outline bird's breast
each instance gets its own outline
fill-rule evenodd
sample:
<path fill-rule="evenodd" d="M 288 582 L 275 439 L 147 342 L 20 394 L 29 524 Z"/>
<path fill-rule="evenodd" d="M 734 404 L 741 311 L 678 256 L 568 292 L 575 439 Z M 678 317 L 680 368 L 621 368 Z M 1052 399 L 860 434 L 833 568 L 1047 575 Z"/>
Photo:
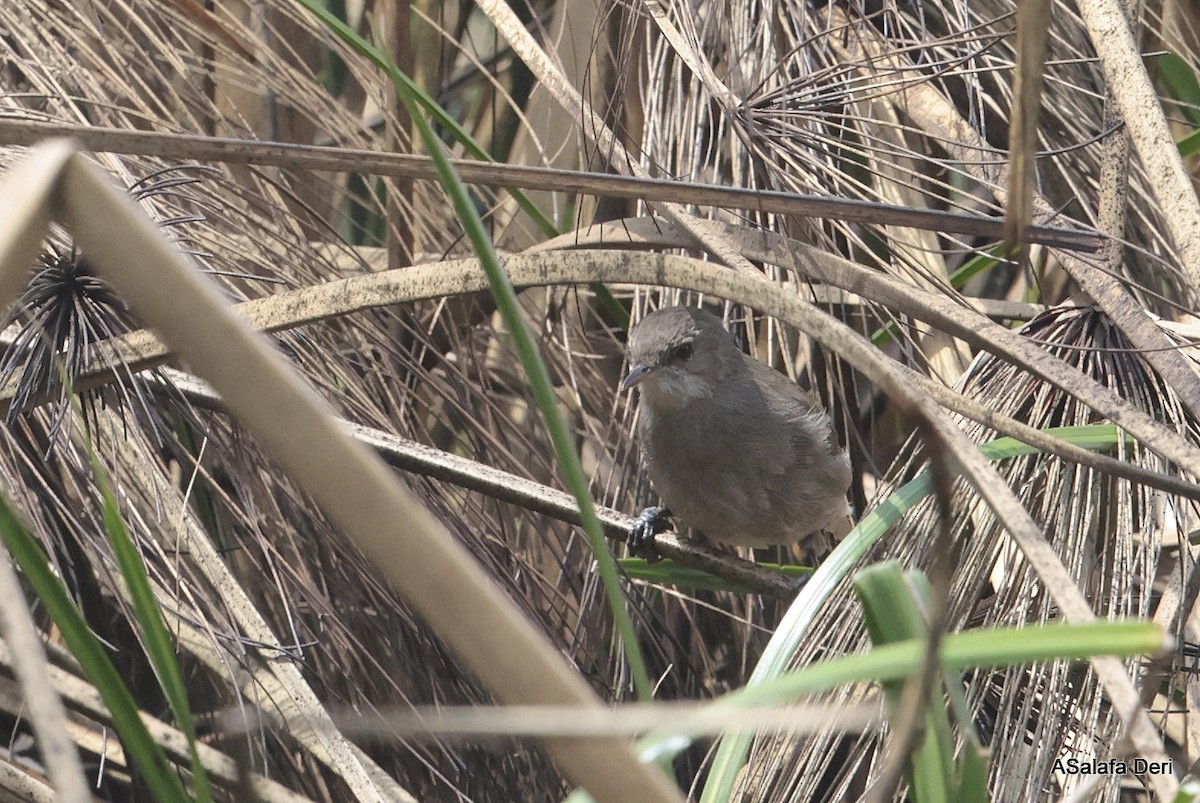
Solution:
<path fill-rule="evenodd" d="M 826 429 L 830 425 L 820 410 L 821 422 L 802 416 L 772 415 L 745 395 L 718 392 L 713 398 L 671 409 L 644 403 L 639 424 L 638 438 L 651 482 L 665 503 L 684 523 L 697 528 L 715 542 L 735 544 L 782 543 L 799 539 L 824 524 L 832 508 L 843 507 L 849 472 L 844 453 L 831 454 L 827 443 L 813 431 L 820 422 Z M 723 404 L 722 399 L 734 399 L 734 404 Z"/>

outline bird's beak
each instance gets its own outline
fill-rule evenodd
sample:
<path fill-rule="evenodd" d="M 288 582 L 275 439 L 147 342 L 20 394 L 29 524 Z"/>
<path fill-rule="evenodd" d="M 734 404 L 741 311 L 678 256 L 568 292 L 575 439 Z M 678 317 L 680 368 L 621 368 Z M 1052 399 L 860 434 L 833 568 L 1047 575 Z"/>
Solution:
<path fill-rule="evenodd" d="M 637 363 L 630 371 L 621 384 L 621 390 L 626 391 L 638 385 L 648 377 L 651 371 L 650 367 L 643 363 Z"/>

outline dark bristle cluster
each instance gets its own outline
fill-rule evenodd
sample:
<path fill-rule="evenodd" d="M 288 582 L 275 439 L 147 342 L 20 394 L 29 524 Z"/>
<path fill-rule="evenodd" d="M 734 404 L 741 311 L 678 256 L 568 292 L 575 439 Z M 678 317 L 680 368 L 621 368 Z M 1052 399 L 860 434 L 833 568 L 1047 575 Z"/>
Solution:
<path fill-rule="evenodd" d="M 94 274 L 85 258 L 72 246 L 53 247 L 42 255 L 39 265 L 15 308 L 5 321 L 6 326 L 15 321 L 22 326 L 0 362 L 0 375 L 6 385 L 19 376 L 7 415 L 8 422 L 38 403 L 43 397 L 56 395 L 65 400 L 64 377 L 69 382 L 89 366 L 96 344 L 129 331 L 130 323 L 126 307 L 105 282 Z"/>
<path fill-rule="evenodd" d="M 65 237 L 49 241 L 22 295 L 1 323 L 5 329 L 15 323 L 20 328 L 4 342 L 8 345 L 0 361 L 0 381 L 7 390 L 6 422 L 12 424 L 18 416 L 48 402 L 54 406 L 54 421 L 64 421 L 71 394 L 78 391 L 86 420 L 97 401 L 124 410 L 131 406 L 148 411 L 153 407 L 142 400 L 143 389 L 127 365 L 106 363 L 120 359 L 116 354 L 106 355 L 98 350 L 103 343 L 138 328 L 126 304 L 94 270 L 81 252 Z M 195 171 L 209 169 L 202 166 L 179 166 L 155 170 L 129 188 L 129 194 L 141 203 L 157 197 L 169 209 L 186 188 L 200 181 Z M 185 226 L 206 220 L 203 215 L 190 212 L 157 215 L 160 227 L 172 229 L 179 246 L 200 257 L 188 247 Z M 98 362 L 119 375 L 115 384 L 87 390 L 85 373 Z M 196 198 L 184 198 L 194 207 Z"/>

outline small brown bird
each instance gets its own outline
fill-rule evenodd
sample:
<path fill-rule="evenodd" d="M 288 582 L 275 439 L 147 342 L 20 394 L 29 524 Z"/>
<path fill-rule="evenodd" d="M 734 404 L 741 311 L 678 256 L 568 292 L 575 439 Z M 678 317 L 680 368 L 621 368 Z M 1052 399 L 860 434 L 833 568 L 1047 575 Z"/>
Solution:
<path fill-rule="evenodd" d="M 651 482 L 667 507 L 646 509 L 629 534 L 632 552 L 653 556 L 653 536 L 667 528 L 666 517 L 676 515 L 711 541 L 732 545 L 759 546 L 794 543 L 847 511 L 846 494 L 852 476 L 848 455 L 838 444 L 829 415 L 816 400 L 783 375 L 742 352 L 717 317 L 699 308 L 676 306 L 652 312 L 630 331 L 628 342 L 630 369 L 621 389 L 639 387 L 641 402 L 637 434 Z"/>

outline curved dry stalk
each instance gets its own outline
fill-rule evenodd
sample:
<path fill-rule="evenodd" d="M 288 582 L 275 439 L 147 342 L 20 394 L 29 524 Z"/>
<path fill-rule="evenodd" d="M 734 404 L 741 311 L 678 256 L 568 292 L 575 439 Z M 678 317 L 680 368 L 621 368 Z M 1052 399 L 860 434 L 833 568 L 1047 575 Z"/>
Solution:
<path fill-rule="evenodd" d="M 982 348 L 1005 355 L 1119 423 L 1134 436 L 1196 476 L 1200 476 L 1200 455 L 1190 444 L 1079 371 L 967 308 L 795 241 L 772 234 L 727 226 L 727 236 L 753 259 L 773 263 L 939 325 Z M 400 302 L 478 292 L 481 273 L 471 276 L 474 259 L 381 272 L 279 294 L 239 305 L 239 311 L 254 328 L 275 332 L 334 317 Z M 1195 496 L 1196 488 L 1185 481 L 1166 479 L 1066 443 L 987 410 L 905 367 L 912 381 L 922 385 L 948 407 L 1004 433 L 1074 461 L 1186 496 Z M 610 252 L 561 255 L 542 254 L 512 257 L 506 263 L 515 284 L 521 287 L 575 281 L 580 269 L 569 264 L 573 260 L 596 267 L 595 281 L 620 281 L 619 266 L 636 257 Z M 128 365 L 131 372 L 161 365 L 172 352 L 151 333 L 143 330 L 116 339 L 99 351 L 107 356 L 77 378 L 76 389 L 87 390 L 113 380 L 113 372 L 104 365 Z M 668 223 L 625 221 L 618 226 L 619 233 L 642 233 L 642 242 L 657 234 L 656 244 L 669 245 L 678 242 Z M 8 403 L 15 385 L 0 389 L 0 407 Z"/>
<path fill-rule="evenodd" d="M 1159 329 L 1148 319 L 1140 305 L 1114 278 L 1100 271 L 1080 256 L 1069 253 L 1058 253 L 1058 259 L 1064 267 L 1126 333 L 1160 374 L 1167 378 L 1193 414 L 1200 417 L 1200 379 Z M 1003 205 L 1007 200 L 1008 169 L 1001 165 L 984 165 L 977 157 L 989 147 L 979 133 L 963 119 L 947 98 L 927 83 L 918 83 L 899 89 L 900 101 L 916 124 L 933 136 L 963 162 L 965 169 L 989 187 Z M 890 53 L 885 42 L 863 30 L 853 42 L 868 52 L 872 70 L 881 62 L 892 64 L 897 71 L 913 68 L 902 63 L 900 55 Z M 1185 219 L 1195 207 L 1195 224 L 1200 227 L 1200 206 L 1188 180 L 1186 191 L 1192 202 L 1181 201 L 1171 206 Z M 1038 193 L 1033 199 L 1035 221 L 1044 223 L 1058 216 L 1058 211 Z M 855 52 L 835 44 L 849 64 L 859 60 Z M 832 17 L 842 24 L 851 24 L 846 15 L 835 10 Z M 1187 234 L 1190 224 L 1180 223 L 1176 236 Z M 1177 150 L 1173 145 L 1168 148 L 1182 169 Z M 1198 230 L 1193 247 L 1200 249 L 1200 234 Z M 1158 143 L 1173 142 L 1165 132 Z M 1123 114 L 1137 109 L 1121 104 Z M 1198 270 L 1186 258 L 1181 261 L 1193 270 Z M 1161 115 L 1161 108 L 1155 100 L 1153 108 Z M 1147 111 L 1144 117 L 1155 117 L 1154 112 Z M 1160 184 L 1155 191 L 1160 192 L 1165 188 Z M 1138 69 L 1146 76 L 1139 60 Z M 1185 243 L 1177 241 L 1182 250 Z M 1121 25 L 1128 29 L 1122 17 Z"/>
<path fill-rule="evenodd" d="M 1197 198 L 1192 177 L 1184 165 L 1144 62 L 1143 57 L 1119 0 L 1090 0 L 1079 5 L 1079 13 L 1087 27 L 1108 82 L 1108 86 L 1135 149 L 1144 164 L 1152 192 L 1164 211 L 1164 220 L 1181 255 L 1181 264 L 1191 282 L 1193 296 L 1200 288 L 1200 202 Z"/>
<path fill-rule="evenodd" d="M 763 232 L 748 233 L 731 227 L 726 238 L 745 237 L 738 247 L 753 258 L 786 267 L 802 275 L 851 291 L 941 327 L 978 347 L 1001 354 L 1077 398 L 1192 475 L 1200 478 L 1200 452 L 1178 435 L 1122 400 L 1118 395 L 1008 330 L 966 307 L 787 238 Z M 253 326 L 273 331 L 402 301 L 471 293 L 484 289 L 474 260 L 462 260 L 377 273 L 280 294 L 239 306 L 242 313 Z M 627 266 L 661 264 L 664 256 L 603 252 L 510 257 L 505 263 L 516 286 L 593 281 L 632 281 L 619 272 Z M 138 345 L 125 354 L 136 370 L 162 361 L 170 351 L 145 332 L 131 333 Z"/>
<path fill-rule="evenodd" d="M 338 423 L 355 439 L 373 449 L 390 464 L 402 470 L 453 484 L 574 525 L 581 524 L 578 507 L 570 494 L 479 462 L 447 452 L 374 428 L 339 418 Z M 672 532 L 663 532 L 654 541 L 659 554 L 683 565 L 702 570 L 754 592 L 773 595 L 790 595 L 794 590 L 793 582 L 777 573 L 695 539 L 683 538 Z M 220 396 L 206 383 L 181 371 L 166 369 L 163 373 L 164 381 L 169 382 L 172 390 L 184 394 L 193 404 L 215 410 L 225 409 Z M 620 511 L 597 504 L 596 514 L 608 537 L 623 544 L 635 519 Z"/>
<path fill-rule="evenodd" d="M 357 800 L 410 802 L 416 799 L 380 770 L 337 730 L 321 702 L 292 660 L 279 660 L 281 642 L 239 584 L 171 480 L 147 454 L 148 444 L 135 439 L 121 417 L 109 410 L 99 411 L 96 425 L 112 445 L 105 453 L 112 455 L 114 475 L 126 499 L 134 504 L 148 524 L 143 529 L 157 536 L 164 551 L 172 550 L 203 577 L 234 620 L 240 636 L 259 646 L 246 657 L 223 653 L 217 640 L 174 613 L 173 596 L 158 584 L 154 588 L 170 630 L 180 634 L 179 642 L 206 665 L 219 669 L 244 662 L 259 668 L 241 681 L 243 695 L 269 701 L 287 731 L 311 754 L 345 781 Z"/>
<path fill-rule="evenodd" d="M 371 722 L 352 714 L 335 715 L 335 721 L 348 732 L 378 733 L 384 724 L 388 732 L 400 735 L 446 734 L 472 736 L 537 736 L 544 735 L 573 736 L 616 735 L 634 737 L 669 728 L 675 734 L 690 736 L 717 736 L 731 732 L 744 733 L 760 729 L 804 733 L 814 733 L 825 727 L 831 717 L 838 717 L 848 732 L 865 731 L 877 728 L 882 722 L 882 700 L 877 698 L 848 709 L 799 703 L 783 708 L 760 706 L 733 707 L 707 702 L 636 703 L 582 713 L 577 708 L 545 706 L 449 707 L 425 707 L 409 712 L 381 712 L 382 719 Z"/>
<path fill-rule="evenodd" d="M 1078 447 L 985 406 L 961 393 L 906 366 L 901 366 L 912 382 L 923 387 L 935 400 L 948 409 L 995 431 L 1072 462 L 1187 498 L 1200 500 L 1200 485 Z M 686 243 L 670 225 L 652 218 L 636 218 L 603 224 L 549 241 L 529 253 L 549 252 L 559 248 L 583 248 L 622 245 L 644 248 L 660 248 L 685 247 Z M 846 297 L 834 297 L 821 293 L 830 286 L 818 285 L 805 290 L 813 293 L 819 303 L 851 303 Z M 976 310 L 990 317 L 1009 318 L 1014 310 L 1002 309 L 990 310 L 985 306 Z M 840 260 L 822 252 L 813 252 L 814 259 L 828 257 L 835 266 Z M 756 230 L 745 235 L 752 242 L 761 241 L 762 233 Z M 804 249 L 804 244 L 790 241 L 787 248 Z M 770 259 L 766 252 L 756 252 L 755 258 Z M 968 299 L 967 303 L 973 306 L 982 299 Z M 1030 310 L 1036 315 L 1044 309 Z"/>
<path fill-rule="evenodd" d="M 1168 435 L 1169 445 L 1161 440 L 1170 430 L 1127 403 L 1118 395 L 1012 332 L 977 313 L 944 297 L 924 292 L 890 277 L 867 270 L 849 261 L 777 235 L 757 232 L 747 236 L 746 253 L 769 262 L 787 267 L 800 274 L 855 292 L 876 302 L 933 324 L 966 340 L 979 349 L 999 354 L 1066 392 L 1120 425 L 1155 451 L 1160 444 L 1171 453 L 1159 452 L 1173 461 L 1194 477 L 1200 477 L 1197 450 L 1176 434 Z"/>
<path fill-rule="evenodd" d="M 373 454 L 347 437 L 332 421 L 327 407 L 275 352 L 269 349 L 140 211 L 94 167 L 78 156 L 66 162 L 56 193 L 56 211 L 96 267 L 166 339 L 218 389 L 236 415 L 267 445 L 285 468 L 452 648 L 504 701 L 596 705 L 600 703 L 578 674 L 568 668 L 543 635 L 535 630 L 464 549 L 450 538 L 438 521 L 420 505 Z M 679 799 L 675 790 L 657 769 L 643 766 L 623 741 L 598 739 L 548 741 L 547 749 L 573 779 L 599 796 L 651 801 Z M 306 433 L 303 445 L 294 440 L 298 432 Z M 398 551 L 408 556 L 406 561 L 393 560 Z M 240 353 L 239 361 L 228 360 L 230 353 Z"/>
<path fill-rule="evenodd" d="M 43 148 L 4 175 L 5 186 L 14 189 L 5 198 L 4 214 L 0 216 L 0 265 L 29 266 L 34 264 L 43 247 L 44 234 L 49 228 L 49 199 L 54 190 L 55 176 L 60 174 L 66 161 L 72 157 L 75 149 L 63 141 L 55 145 Z M 21 269 L 0 272 L 0 298 L 17 298 L 27 278 Z"/>
<path fill-rule="evenodd" d="M 727 236 L 751 258 L 780 265 L 798 273 L 847 290 L 941 326 L 980 347 L 1003 354 L 1083 401 L 1195 476 L 1200 476 L 1200 455 L 1187 442 L 1088 377 L 975 312 L 796 241 L 767 233 L 726 226 Z M 479 292 L 479 274 L 471 276 L 474 259 L 381 272 L 279 294 L 239 305 L 238 310 L 254 328 L 275 332 L 334 317 L 401 302 Z M 1185 481 L 1169 479 L 1075 447 L 985 409 L 905 367 L 901 369 L 946 406 L 1009 435 L 1079 463 L 1186 496 L 1194 496 L 1197 488 Z M 580 271 L 568 264 L 572 259 L 596 266 L 595 280 L 612 282 L 623 278 L 612 260 L 624 265 L 626 258 L 614 253 L 560 255 L 511 257 L 506 263 L 516 286 L 529 286 L 575 281 Z M 105 356 L 76 379 L 76 390 L 88 390 L 113 380 L 115 373 L 105 365 L 127 365 L 131 373 L 163 364 L 172 351 L 151 333 L 143 330 L 115 339 L 97 352 Z M 667 223 L 627 221 L 618 225 L 619 232 L 661 237 L 656 243 L 666 245 L 679 242 Z M 16 382 L 0 390 L 0 409 L 9 404 Z M 709 561 L 704 555 L 695 555 L 697 561 Z M 553 270 L 563 260 L 562 272 Z"/>
<path fill-rule="evenodd" d="M 649 172 L 624 147 L 608 126 L 565 78 L 554 63 L 541 48 L 508 4 L 499 0 L 477 0 L 476 5 L 486 15 L 572 120 L 580 120 L 582 133 L 594 143 L 597 149 L 617 172 L 629 172 L 638 177 L 649 178 Z M 665 201 L 659 208 L 662 213 L 693 235 L 698 244 L 725 264 L 741 272 L 756 273 L 756 269 L 703 220 L 692 215 L 681 205 Z"/>
<path fill-rule="evenodd" d="M 110 723 L 110 715 L 98 690 L 85 680 L 64 669 L 51 665 L 46 668 L 45 677 L 69 708 L 99 723 Z M 184 767 L 188 766 L 190 759 L 186 735 L 158 719 L 143 713 L 141 718 L 154 741 L 161 746 L 170 758 Z M 214 781 L 229 788 L 236 788 L 240 782 L 237 766 L 232 758 L 202 742 L 197 742 L 196 747 L 201 763 Z M 310 799 L 292 792 L 278 783 L 257 773 L 250 773 L 250 780 L 255 792 L 264 803 L 304 803 Z M 0 641 L 0 664 L 13 666 L 15 657 L 14 651 L 5 641 Z M 102 735 L 96 737 L 102 751 L 106 747 L 116 752 L 120 744 L 111 739 L 106 746 Z M 89 792 L 86 800 L 93 800 Z"/>
<path fill-rule="evenodd" d="M 7 761 L 0 761 L 0 787 L 13 795 L 15 800 L 25 801 L 29 803 L 55 803 L 58 798 L 54 789 L 32 777 L 13 764 Z"/>

